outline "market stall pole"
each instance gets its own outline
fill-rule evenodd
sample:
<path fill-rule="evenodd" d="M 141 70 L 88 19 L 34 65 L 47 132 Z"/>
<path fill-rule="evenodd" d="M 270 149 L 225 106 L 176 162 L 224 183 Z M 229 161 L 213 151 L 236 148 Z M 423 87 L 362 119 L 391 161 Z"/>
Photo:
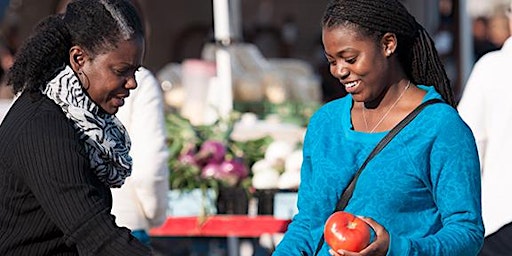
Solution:
<path fill-rule="evenodd" d="M 215 78 L 214 86 L 211 86 L 208 95 L 207 103 L 212 107 L 208 109 L 208 115 L 224 118 L 229 115 L 233 108 L 233 100 L 231 60 L 231 56 L 228 49 L 232 42 L 233 36 L 231 22 L 231 18 L 233 11 L 230 11 L 230 4 L 229 0 L 213 0 L 214 34 L 216 42 L 216 69 L 217 73 Z"/>

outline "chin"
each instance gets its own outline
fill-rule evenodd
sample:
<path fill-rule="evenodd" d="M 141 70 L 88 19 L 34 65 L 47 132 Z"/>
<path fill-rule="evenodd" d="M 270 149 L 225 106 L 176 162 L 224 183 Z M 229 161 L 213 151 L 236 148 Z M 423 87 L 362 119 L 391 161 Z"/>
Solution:
<path fill-rule="evenodd" d="M 110 115 L 114 115 L 118 112 L 119 108 L 117 107 L 112 107 L 104 108 L 106 107 L 101 107 L 101 110 L 105 113 Z"/>
<path fill-rule="evenodd" d="M 352 97 L 355 102 L 364 102 L 365 100 L 365 98 L 358 94 L 351 94 Z"/>
<path fill-rule="evenodd" d="M 112 108 L 106 113 L 112 114 L 110 115 L 114 115 L 118 112 L 119 108 Z"/>

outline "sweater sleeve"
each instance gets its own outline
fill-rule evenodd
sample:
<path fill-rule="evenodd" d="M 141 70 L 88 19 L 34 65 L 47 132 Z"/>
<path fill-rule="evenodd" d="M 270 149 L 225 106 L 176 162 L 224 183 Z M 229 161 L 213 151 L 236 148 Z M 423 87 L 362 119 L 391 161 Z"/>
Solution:
<path fill-rule="evenodd" d="M 430 175 L 427 187 L 432 190 L 433 197 L 438 209 L 443 227 L 431 235 L 415 239 L 402 237 L 398 234 L 390 234 L 391 240 L 388 255 L 477 255 L 483 242 L 484 230 L 481 217 L 480 184 L 481 180 L 478 157 L 475 142 L 470 130 L 462 121 L 444 118 L 448 126 L 439 128 L 438 136 L 433 143 L 430 154 Z"/>
<path fill-rule="evenodd" d="M 110 213 L 109 189 L 102 184 L 89 167 L 88 161 L 84 155 L 83 144 L 80 143 L 74 130 L 61 113 L 46 111 L 33 118 L 22 132 L 15 152 L 22 167 L 20 174 L 48 217 L 63 233 L 67 246 L 76 247 L 80 255 L 149 255 L 151 251 L 135 239 L 127 228 L 120 228 L 115 225 L 114 218 Z"/>

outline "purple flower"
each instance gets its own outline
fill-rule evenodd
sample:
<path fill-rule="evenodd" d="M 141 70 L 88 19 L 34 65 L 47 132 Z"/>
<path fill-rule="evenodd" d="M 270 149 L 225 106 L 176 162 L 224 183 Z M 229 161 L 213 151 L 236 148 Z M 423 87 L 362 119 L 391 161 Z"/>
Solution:
<path fill-rule="evenodd" d="M 213 140 L 207 140 L 202 144 L 198 153 L 198 155 L 199 159 L 205 162 L 212 163 L 220 163 L 223 161 L 227 151 L 226 147 L 221 141 Z"/>
<path fill-rule="evenodd" d="M 230 159 L 232 160 L 227 160 L 221 163 L 220 165 L 220 169 L 224 176 L 233 176 L 237 178 L 237 180 L 241 180 L 249 175 L 249 170 L 248 168 L 242 160 L 234 159 Z"/>
<path fill-rule="evenodd" d="M 188 165 L 197 165 L 196 158 L 195 160 L 195 155 L 193 151 L 190 151 L 184 154 L 181 154 L 178 158 L 178 159 L 181 164 Z"/>
<path fill-rule="evenodd" d="M 211 178 L 215 179 L 219 178 L 220 172 L 220 165 L 216 163 L 207 163 L 201 170 L 201 177 L 204 178 Z"/>

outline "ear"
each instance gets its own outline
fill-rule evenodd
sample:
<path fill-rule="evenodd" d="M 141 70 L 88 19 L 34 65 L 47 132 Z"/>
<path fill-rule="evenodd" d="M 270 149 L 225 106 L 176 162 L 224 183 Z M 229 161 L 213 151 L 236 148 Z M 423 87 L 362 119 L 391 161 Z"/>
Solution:
<path fill-rule="evenodd" d="M 387 33 L 384 34 L 381 40 L 381 43 L 384 53 L 385 56 L 389 57 L 396 51 L 397 47 L 397 39 L 396 34 L 387 32 L 389 33 Z"/>
<path fill-rule="evenodd" d="M 69 53 L 69 62 L 72 69 L 78 74 L 83 67 L 85 63 L 86 58 L 86 54 L 84 50 L 79 46 L 74 46 L 70 48 Z"/>

